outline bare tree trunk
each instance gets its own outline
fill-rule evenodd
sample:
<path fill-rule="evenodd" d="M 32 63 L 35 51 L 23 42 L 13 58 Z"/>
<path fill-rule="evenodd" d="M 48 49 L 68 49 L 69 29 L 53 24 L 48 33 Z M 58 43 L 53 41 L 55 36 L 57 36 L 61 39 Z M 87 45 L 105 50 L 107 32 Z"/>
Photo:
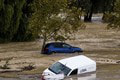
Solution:
<path fill-rule="evenodd" d="M 89 22 L 89 13 L 88 11 L 84 17 L 84 21 L 86 22 Z"/>
<path fill-rule="evenodd" d="M 41 50 L 41 54 L 43 54 L 44 48 L 46 44 L 46 35 L 43 40 L 43 42 Z"/>
<path fill-rule="evenodd" d="M 94 6 L 95 4 L 94 0 L 90 0 L 92 1 L 91 4 L 90 10 L 87 12 L 87 15 L 85 15 L 84 20 L 86 22 L 91 22 L 92 21 L 92 17 L 94 10 Z"/>
<path fill-rule="evenodd" d="M 92 19 L 93 12 L 94 6 L 93 2 L 92 4 L 89 16 L 88 20 L 89 20 L 91 23 Z"/>
<path fill-rule="evenodd" d="M 88 14 L 84 16 L 84 21 L 87 22 L 91 22 L 92 20 L 92 18 L 94 6 L 93 3 L 89 12 L 86 13 Z"/>

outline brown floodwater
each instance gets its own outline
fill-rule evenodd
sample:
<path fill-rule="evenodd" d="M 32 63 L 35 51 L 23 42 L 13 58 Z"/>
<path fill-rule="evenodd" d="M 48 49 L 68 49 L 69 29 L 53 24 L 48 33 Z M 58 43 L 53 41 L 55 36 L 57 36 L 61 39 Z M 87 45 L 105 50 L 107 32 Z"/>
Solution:
<path fill-rule="evenodd" d="M 120 80 L 120 65 L 119 64 L 115 65 L 111 64 L 108 65 L 104 64 L 98 64 L 97 67 L 97 71 L 93 73 L 86 74 L 75 76 L 71 76 L 64 79 L 65 80 Z M 0 78 L 0 80 L 41 80 L 40 77 L 40 75 L 36 74 L 38 75 L 20 75 L 19 78 Z"/>
<path fill-rule="evenodd" d="M 106 60 L 107 61 L 108 59 L 116 61 L 119 61 L 120 59 L 120 51 L 117 51 L 113 53 L 112 51 L 110 52 L 102 52 L 98 51 L 100 52 L 84 52 L 85 55 L 93 59 L 96 58 L 100 59 L 98 58 L 100 58 L 101 62 L 97 62 L 97 68 L 96 72 L 92 73 L 91 73 L 80 75 L 71 76 L 64 79 L 65 80 L 120 80 L 120 66 L 119 62 L 117 65 L 115 62 L 113 64 L 111 60 L 111 63 L 107 62 L 104 61 Z M 37 74 L 33 75 L 19 75 L 19 78 L 0 78 L 0 80 L 41 80 L 40 78 L 40 74 Z M 104 60 L 101 60 L 101 58 L 104 59 Z"/>
<path fill-rule="evenodd" d="M 66 78 L 63 80 L 120 80 L 120 35 L 120 31 L 108 30 L 106 30 L 106 25 L 108 24 L 99 23 L 101 19 L 101 18 L 97 17 L 93 19 L 93 23 L 86 23 L 87 27 L 85 30 L 80 30 L 79 35 L 76 35 L 77 40 L 69 41 L 66 42 L 79 47 L 80 47 L 85 51 L 83 54 L 89 57 L 97 62 L 97 69 L 95 73 L 85 74 L 84 75 L 72 76 Z M 38 65 L 38 67 L 42 66 L 37 64 L 42 64 L 44 56 L 41 61 L 40 57 L 41 59 L 40 50 L 41 42 L 37 41 L 38 42 L 26 42 L 16 43 L 0 44 L 0 59 L 3 60 L 5 60 L 2 58 L 13 58 L 10 62 L 11 65 L 18 64 L 16 66 L 19 64 L 24 63 L 33 63 L 37 65 Z M 40 74 L 36 74 L 32 75 L 21 75 L 17 76 L 20 78 L 6 78 L 0 77 L 0 80 L 41 80 L 40 78 Z M 47 58 L 50 64 L 49 65 L 55 61 L 55 60 L 50 61 L 47 56 Z M 51 57 L 55 57 L 60 56 L 58 54 L 55 56 L 56 55 L 49 56 Z M 45 65 L 47 62 L 45 59 L 43 64 Z M 119 63 L 117 64 L 116 65 L 117 60 Z M 61 56 L 63 57 L 64 56 L 65 58 L 65 55 Z M 2 64 L 1 62 L 0 65 Z M 21 66 L 20 64 L 19 66 Z"/>

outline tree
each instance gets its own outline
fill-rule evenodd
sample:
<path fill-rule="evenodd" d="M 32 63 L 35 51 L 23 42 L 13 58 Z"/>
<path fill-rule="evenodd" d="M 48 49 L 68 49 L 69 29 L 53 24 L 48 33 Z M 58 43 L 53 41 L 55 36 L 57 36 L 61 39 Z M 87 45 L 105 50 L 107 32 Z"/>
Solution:
<path fill-rule="evenodd" d="M 0 30 L 0 42 L 16 41 L 25 41 L 26 39 L 27 38 L 28 38 L 30 34 L 27 33 L 28 27 L 28 23 L 30 22 L 28 22 L 30 15 L 27 14 L 31 14 L 31 12 L 30 7 L 31 9 L 30 3 L 31 5 L 33 0 L 0 0 L 0 25 L 1 23 Z M 30 38 L 29 39 L 30 41 Z"/>
<path fill-rule="evenodd" d="M 28 31 L 29 25 L 29 18 L 31 18 L 32 14 L 33 12 L 34 14 L 33 4 L 34 0 L 26 0 L 25 4 L 23 6 L 22 11 L 22 15 L 20 19 L 19 29 L 18 27 L 17 31 L 12 40 L 15 41 L 27 41 L 31 40 L 35 38 L 35 35 L 32 35 L 30 31 Z"/>
<path fill-rule="evenodd" d="M 112 28 L 113 29 L 120 29 L 120 0 L 116 0 L 114 8 L 114 13 L 113 11 L 109 17 L 109 20 L 108 29 Z"/>
<path fill-rule="evenodd" d="M 80 10 L 74 7 L 75 8 L 69 9 L 68 10 L 67 1 L 68 0 L 36 0 L 35 3 L 36 7 L 34 8 L 36 8 L 36 12 L 34 13 L 32 18 L 31 19 L 30 25 L 32 30 L 33 34 L 37 34 L 42 38 L 43 38 L 42 52 L 45 45 L 48 40 L 65 40 L 70 38 L 72 33 L 73 35 L 74 33 L 72 32 L 76 32 L 80 29 L 78 28 L 84 27 L 81 21 L 80 20 L 80 16 L 79 18 L 80 12 Z"/>
<path fill-rule="evenodd" d="M 81 8 L 81 11 L 85 12 L 84 13 L 84 21 L 89 22 L 91 21 L 93 13 L 98 12 L 100 10 L 99 6 L 100 8 L 100 4 L 101 0 L 70 0 L 70 3 L 72 3 L 68 6 L 72 7 L 70 6 L 76 6 L 77 8 Z"/>
<path fill-rule="evenodd" d="M 114 12 L 114 8 L 116 0 L 106 0 L 102 1 L 103 5 L 102 3 L 103 7 L 102 5 L 103 18 L 102 18 L 104 22 L 109 22 L 109 18 L 108 17 L 112 15 L 110 14 Z"/>
<path fill-rule="evenodd" d="M 84 21 L 89 22 L 91 21 L 93 13 L 102 13 L 106 15 L 106 12 L 112 12 L 114 7 L 114 4 L 115 0 L 69 0 L 70 2 L 69 6 L 71 7 L 72 6 L 77 6 L 77 7 L 82 9 L 80 10 L 84 12 Z M 104 15 L 103 18 L 104 20 Z"/>

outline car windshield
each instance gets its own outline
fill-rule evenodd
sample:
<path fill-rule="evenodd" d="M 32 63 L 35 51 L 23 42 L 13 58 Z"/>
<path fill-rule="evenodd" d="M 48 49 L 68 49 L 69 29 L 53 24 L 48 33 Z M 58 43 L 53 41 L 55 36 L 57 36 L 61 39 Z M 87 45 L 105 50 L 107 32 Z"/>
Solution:
<path fill-rule="evenodd" d="M 63 73 L 66 75 L 70 72 L 71 69 L 64 65 L 59 62 L 56 62 L 56 63 L 52 65 L 49 69 L 50 70 L 56 74 Z"/>

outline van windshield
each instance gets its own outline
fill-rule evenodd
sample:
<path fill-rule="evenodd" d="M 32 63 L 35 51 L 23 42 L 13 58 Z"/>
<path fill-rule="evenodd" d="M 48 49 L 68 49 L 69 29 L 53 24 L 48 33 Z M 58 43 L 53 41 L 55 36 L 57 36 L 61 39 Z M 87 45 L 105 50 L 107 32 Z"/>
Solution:
<path fill-rule="evenodd" d="M 71 71 L 71 69 L 64 65 L 59 62 L 56 62 L 56 63 L 52 65 L 49 69 L 50 70 L 56 74 L 63 73 L 66 75 Z"/>

